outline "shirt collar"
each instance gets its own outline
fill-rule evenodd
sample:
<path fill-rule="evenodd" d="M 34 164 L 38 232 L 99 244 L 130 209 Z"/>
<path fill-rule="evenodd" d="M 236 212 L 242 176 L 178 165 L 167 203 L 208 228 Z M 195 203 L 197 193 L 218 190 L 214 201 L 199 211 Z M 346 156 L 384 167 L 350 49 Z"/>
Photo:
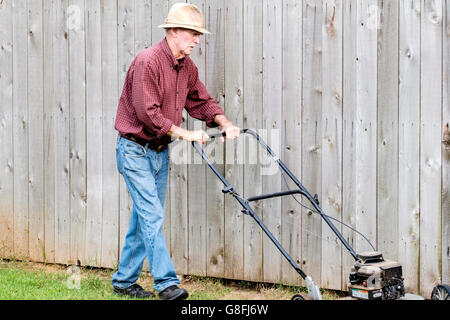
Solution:
<path fill-rule="evenodd" d="M 184 64 L 185 58 L 178 60 L 175 59 L 171 50 L 169 46 L 166 38 L 163 38 L 165 39 L 161 42 L 162 48 L 168 59 L 171 67 L 176 70 L 181 70 Z"/>

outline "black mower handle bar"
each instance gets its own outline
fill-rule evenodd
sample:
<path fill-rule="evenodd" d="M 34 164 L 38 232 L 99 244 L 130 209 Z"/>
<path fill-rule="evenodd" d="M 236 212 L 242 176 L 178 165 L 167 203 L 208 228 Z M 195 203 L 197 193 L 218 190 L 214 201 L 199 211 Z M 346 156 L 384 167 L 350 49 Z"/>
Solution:
<path fill-rule="evenodd" d="M 306 197 L 323 219 L 328 225 L 346 248 L 355 260 L 360 260 L 354 250 L 320 207 L 317 198 L 312 196 L 295 176 L 288 168 L 275 154 L 256 132 L 250 129 L 241 129 L 241 133 L 249 134 L 255 137 L 259 143 L 278 164 L 281 170 L 283 170 L 296 185 L 299 189 L 259 196 L 247 199 L 243 199 L 235 193 L 233 188 L 221 173 L 214 165 L 208 157 L 200 145 L 195 140 L 191 144 L 226 187 L 221 191 L 224 193 L 231 193 L 244 208 L 244 213 L 251 215 L 269 236 L 283 254 L 302 276 L 305 279 L 305 275 L 273 237 L 258 218 L 247 202 L 297 193 L 301 194 Z M 208 135 L 212 139 L 226 136 L 226 132 Z"/>
<path fill-rule="evenodd" d="M 221 137 L 226 137 L 226 132 L 219 132 L 221 133 L 208 134 L 209 138 L 212 139 L 218 138 Z M 241 129 L 240 132 L 241 134 L 246 132 L 249 129 Z"/>

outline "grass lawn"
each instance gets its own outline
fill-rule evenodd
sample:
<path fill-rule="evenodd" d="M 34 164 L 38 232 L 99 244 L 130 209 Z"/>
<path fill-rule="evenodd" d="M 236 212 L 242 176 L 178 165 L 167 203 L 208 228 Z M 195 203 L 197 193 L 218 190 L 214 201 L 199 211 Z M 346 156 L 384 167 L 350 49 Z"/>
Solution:
<path fill-rule="evenodd" d="M 130 298 L 119 296 L 113 293 L 111 282 L 111 277 L 114 271 L 109 269 L 103 269 L 80 267 L 73 267 L 13 260 L 0 260 L 0 300 L 129 300 Z M 234 281 L 203 277 L 183 276 L 180 285 L 190 293 L 189 299 L 196 300 L 289 300 L 295 294 L 301 292 L 306 293 L 306 288 L 254 283 L 243 281 Z M 148 272 L 143 272 L 138 283 L 147 290 L 152 290 L 153 281 Z M 323 299 L 336 299 L 339 294 L 331 291 L 322 291 Z"/>

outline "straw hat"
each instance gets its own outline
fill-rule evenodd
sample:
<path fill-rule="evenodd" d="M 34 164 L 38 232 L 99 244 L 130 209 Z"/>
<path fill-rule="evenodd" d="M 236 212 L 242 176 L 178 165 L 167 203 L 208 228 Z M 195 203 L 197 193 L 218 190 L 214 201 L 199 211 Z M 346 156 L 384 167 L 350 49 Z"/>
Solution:
<path fill-rule="evenodd" d="M 194 30 L 202 34 L 206 33 L 209 34 L 210 32 L 205 29 L 205 25 L 203 17 L 201 11 L 196 6 L 192 4 L 182 3 L 175 3 L 171 8 L 166 19 L 164 24 L 157 26 L 160 28 L 182 28 Z"/>

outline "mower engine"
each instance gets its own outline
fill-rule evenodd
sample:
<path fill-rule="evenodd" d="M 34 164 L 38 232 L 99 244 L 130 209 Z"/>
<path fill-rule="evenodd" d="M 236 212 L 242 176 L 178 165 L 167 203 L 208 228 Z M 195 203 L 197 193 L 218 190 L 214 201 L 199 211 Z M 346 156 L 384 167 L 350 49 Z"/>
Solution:
<path fill-rule="evenodd" d="M 380 299 L 387 300 L 392 300 L 397 299 L 405 295 L 405 290 L 402 275 L 402 268 L 400 264 L 394 261 L 384 260 L 381 253 L 377 252 L 365 252 L 357 255 L 359 259 L 352 268 L 349 278 L 349 282 L 348 286 L 349 290 L 349 295 L 354 298 L 368 300 Z"/>

